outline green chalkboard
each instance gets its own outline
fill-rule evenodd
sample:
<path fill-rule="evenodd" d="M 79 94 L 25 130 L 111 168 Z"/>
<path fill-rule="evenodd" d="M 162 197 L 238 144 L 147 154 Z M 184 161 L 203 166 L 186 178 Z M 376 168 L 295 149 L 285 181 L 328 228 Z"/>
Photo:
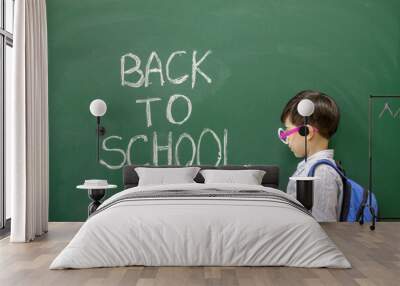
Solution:
<path fill-rule="evenodd" d="M 283 105 L 297 92 L 304 89 L 322 90 L 336 99 L 342 111 L 340 128 L 333 140 L 332 147 L 336 149 L 336 158 L 341 160 L 350 176 L 364 185 L 368 184 L 368 95 L 374 94 L 400 93 L 400 32 L 400 1 L 337 0 L 323 1 L 314 0 L 184 1 L 48 0 L 47 4 L 49 65 L 50 170 L 50 221 L 69 221 L 84 220 L 89 199 L 84 191 L 75 190 L 75 186 L 90 178 L 105 178 L 121 187 L 122 179 L 121 165 L 128 163 L 159 165 L 194 162 L 204 164 L 278 164 L 281 168 L 281 188 L 285 190 L 288 176 L 295 170 L 298 161 L 277 138 L 276 131 L 281 125 L 279 118 Z M 101 142 L 105 148 L 101 153 L 102 165 L 96 161 L 95 119 L 89 112 L 89 103 L 96 98 L 104 99 L 109 108 L 102 121 L 107 131 Z M 390 215 L 400 217 L 400 210 L 394 211 L 394 202 L 382 196 L 382 209 L 391 209 Z M 148 103 L 151 113 L 151 126 L 147 116 L 145 100 L 155 100 Z M 140 58 L 140 71 L 136 70 Z M 146 64 L 149 71 L 146 77 Z"/>
<path fill-rule="evenodd" d="M 372 130 L 371 134 L 372 176 L 372 189 L 375 193 L 380 204 L 379 217 L 388 219 L 400 217 L 400 188 L 397 180 L 400 173 L 400 169 L 398 165 L 400 161 L 400 154 L 398 146 L 400 126 L 400 94 L 398 98 L 381 95 L 377 98 L 376 95 L 371 98 L 371 120 Z"/>

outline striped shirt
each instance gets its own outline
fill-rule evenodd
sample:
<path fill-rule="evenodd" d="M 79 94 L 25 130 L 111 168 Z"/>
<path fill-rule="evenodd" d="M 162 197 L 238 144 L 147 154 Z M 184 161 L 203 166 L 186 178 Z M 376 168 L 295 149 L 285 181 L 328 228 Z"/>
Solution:
<path fill-rule="evenodd" d="M 315 176 L 318 179 L 314 181 L 314 201 L 312 211 L 312 213 L 315 219 L 320 222 L 335 221 L 339 221 L 343 197 L 343 183 L 341 178 L 332 167 L 325 165 L 320 165 L 315 170 Z M 335 150 L 329 149 L 320 151 L 310 156 L 306 163 L 304 160 L 299 163 L 296 170 L 292 176 L 294 177 L 301 176 L 307 176 L 310 168 L 319 160 L 326 159 L 335 162 L 333 158 Z M 296 197 L 296 181 L 289 180 L 287 188 L 287 193 L 295 197 Z"/>

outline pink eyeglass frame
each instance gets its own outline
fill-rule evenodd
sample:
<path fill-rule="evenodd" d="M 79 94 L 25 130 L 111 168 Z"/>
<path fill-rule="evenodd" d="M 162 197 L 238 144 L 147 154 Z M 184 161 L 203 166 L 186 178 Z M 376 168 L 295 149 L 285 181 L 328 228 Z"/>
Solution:
<path fill-rule="evenodd" d="M 279 128 L 278 131 L 278 136 L 281 141 L 285 144 L 288 144 L 288 140 L 287 140 L 289 136 L 297 132 L 301 129 L 302 126 L 298 126 L 288 130 L 284 130 L 283 128 Z M 314 127 L 312 127 L 314 131 L 318 132 L 318 129 Z"/>

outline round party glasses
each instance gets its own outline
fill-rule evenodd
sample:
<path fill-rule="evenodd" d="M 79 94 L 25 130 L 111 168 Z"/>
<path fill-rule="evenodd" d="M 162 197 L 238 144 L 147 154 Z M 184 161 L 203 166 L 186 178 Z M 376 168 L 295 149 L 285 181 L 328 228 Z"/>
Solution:
<path fill-rule="evenodd" d="M 293 134 L 300 131 L 304 126 L 300 126 L 287 130 L 282 129 L 284 128 L 279 128 L 278 131 L 278 136 L 282 143 L 283 142 L 284 144 L 288 144 L 288 137 Z M 314 127 L 312 127 L 314 131 L 318 132 L 318 129 Z M 302 134 L 302 136 L 305 136 L 305 134 Z"/>

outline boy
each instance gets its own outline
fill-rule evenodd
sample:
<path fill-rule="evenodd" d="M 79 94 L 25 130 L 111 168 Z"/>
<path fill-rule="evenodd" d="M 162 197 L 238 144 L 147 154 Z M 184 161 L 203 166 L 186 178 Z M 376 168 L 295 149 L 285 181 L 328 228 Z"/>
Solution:
<path fill-rule="evenodd" d="M 307 149 L 308 157 L 307 162 L 301 161 L 293 175 L 294 177 L 301 176 L 307 176 L 309 170 L 318 160 L 327 159 L 334 162 L 334 150 L 328 148 L 330 138 L 334 135 L 338 127 L 340 116 L 338 107 L 333 99 L 326 94 L 316 91 L 307 90 L 300 92 L 287 103 L 281 114 L 281 121 L 288 130 L 304 125 L 304 118 L 297 111 L 297 105 L 303 99 L 310 99 L 314 104 L 315 108 L 314 112 L 309 118 L 307 141 Z M 339 221 L 343 197 L 343 183 L 341 178 L 332 167 L 325 165 L 319 165 L 315 171 L 315 175 L 318 179 L 314 181 L 314 202 L 312 210 L 313 215 L 317 221 Z M 289 147 L 296 157 L 300 158 L 305 156 L 304 148 L 305 146 L 305 138 L 299 132 L 295 132 L 287 137 L 287 142 Z M 295 181 L 290 180 L 287 187 L 287 193 L 296 197 L 296 185 Z"/>

